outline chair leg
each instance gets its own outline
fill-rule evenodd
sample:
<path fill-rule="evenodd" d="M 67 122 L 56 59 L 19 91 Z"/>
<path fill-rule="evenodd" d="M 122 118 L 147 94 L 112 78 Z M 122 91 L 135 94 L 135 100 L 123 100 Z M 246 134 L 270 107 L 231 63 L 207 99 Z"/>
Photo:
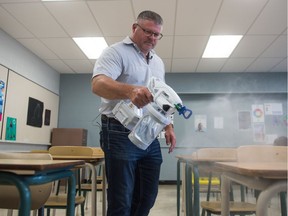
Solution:
<path fill-rule="evenodd" d="M 8 209 L 7 212 L 7 216 L 13 216 L 13 209 Z"/>
<path fill-rule="evenodd" d="M 201 216 L 205 216 L 205 212 L 206 212 L 203 208 L 202 211 Z"/>
<path fill-rule="evenodd" d="M 280 192 L 280 196 L 281 210 L 281 216 L 287 216 L 287 207 L 286 196 L 286 192 Z"/>

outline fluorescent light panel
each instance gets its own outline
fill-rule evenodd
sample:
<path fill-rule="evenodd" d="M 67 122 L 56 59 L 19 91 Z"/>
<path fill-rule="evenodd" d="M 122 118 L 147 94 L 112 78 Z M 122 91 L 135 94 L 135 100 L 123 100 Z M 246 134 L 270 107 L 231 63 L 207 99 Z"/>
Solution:
<path fill-rule="evenodd" d="M 75 41 L 75 42 L 84 53 L 89 59 L 98 59 L 104 49 L 108 46 L 104 38 L 102 37 L 76 37 L 72 39 Z"/>
<path fill-rule="evenodd" d="M 243 36 L 244 35 L 212 35 L 210 37 L 204 52 L 202 58 L 228 58 L 231 54 L 237 45 L 240 41 Z"/>

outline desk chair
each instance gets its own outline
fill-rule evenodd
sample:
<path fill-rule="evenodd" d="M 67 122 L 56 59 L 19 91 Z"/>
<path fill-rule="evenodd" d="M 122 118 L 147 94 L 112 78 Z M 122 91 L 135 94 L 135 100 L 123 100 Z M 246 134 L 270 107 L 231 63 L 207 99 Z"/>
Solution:
<path fill-rule="evenodd" d="M 199 202 L 202 209 L 202 216 L 204 216 L 206 212 L 208 216 L 212 214 L 221 215 L 221 203 L 218 201 L 210 201 L 211 184 L 212 180 L 212 175 L 216 175 L 219 179 L 220 173 L 215 171 L 209 164 L 205 164 L 201 165 L 201 161 L 204 162 L 210 162 L 212 163 L 218 161 L 237 161 L 237 148 L 202 148 L 193 153 L 192 157 L 199 162 L 200 166 L 199 167 L 199 172 L 206 172 L 209 179 L 207 196 L 206 197 L 206 201 Z M 247 215 L 254 214 L 256 210 L 256 205 L 248 203 L 243 202 L 244 200 L 239 202 L 232 201 L 230 211 L 231 215 Z M 219 192 L 221 191 L 216 191 Z"/>
<path fill-rule="evenodd" d="M 101 148 L 81 146 L 51 146 L 53 147 L 49 148 L 49 152 L 52 156 L 55 155 L 60 156 L 58 155 L 65 156 L 80 156 L 78 157 L 85 156 L 96 156 L 100 155 L 104 157 L 104 153 Z M 92 191 L 92 186 L 90 183 L 86 183 L 80 184 L 82 181 L 81 177 L 80 179 L 79 177 L 78 182 L 79 183 L 77 188 L 80 193 L 83 191 L 84 202 L 82 203 L 81 204 L 81 212 L 84 212 L 85 201 L 86 201 L 88 191 Z M 105 177 L 101 176 L 97 177 L 97 191 L 103 190 L 102 189 L 102 183 L 104 178 Z M 101 184 L 98 184 L 98 179 L 100 180 L 101 178 Z"/>
<path fill-rule="evenodd" d="M 287 150 L 288 150 L 287 146 L 259 145 L 249 145 L 245 146 L 242 146 L 238 147 L 237 151 L 237 155 L 238 161 L 253 162 L 257 161 L 260 162 L 287 162 Z M 287 216 L 287 193 L 285 192 L 280 192 L 281 214 L 283 216 Z"/>
<path fill-rule="evenodd" d="M 88 197 L 88 193 L 91 192 L 92 192 L 92 175 L 91 170 L 88 174 L 88 179 L 86 176 L 84 179 L 78 180 L 82 182 L 81 183 L 78 187 L 76 187 L 77 192 L 79 189 L 83 192 L 83 196 L 85 197 L 86 206 L 86 209 L 88 209 L 87 205 Z M 97 192 L 101 192 L 103 189 L 103 177 L 101 173 L 103 173 L 102 170 L 103 169 L 102 165 L 99 165 L 97 177 L 97 184 L 96 186 Z"/>
<path fill-rule="evenodd" d="M 12 185 L 0 185 L 0 208 L 8 209 L 12 210 L 13 209 L 17 209 L 19 208 L 20 200 L 19 193 L 16 187 Z M 48 184 L 30 186 L 31 194 L 31 210 L 36 210 L 41 208 L 48 199 L 51 193 L 52 189 L 52 183 L 46 183 Z M 18 153 L 4 152 L 0 152 L 0 158 L 3 159 L 18 159 L 41 160 L 52 160 L 52 158 L 50 154 L 45 153 Z M 12 211 L 8 211 L 8 213 L 12 214 Z"/>
<path fill-rule="evenodd" d="M 44 205 L 44 208 L 47 209 L 47 216 L 50 216 L 50 213 L 51 209 L 66 209 L 67 203 L 67 195 L 65 194 L 61 194 L 59 193 L 60 189 L 60 184 L 61 180 L 60 179 L 57 183 L 56 181 L 56 191 L 55 195 L 51 195 Z M 85 201 L 85 197 L 81 195 L 81 190 L 78 190 L 78 195 L 76 195 L 75 200 L 75 207 L 80 206 L 81 208 L 81 216 L 83 216 L 85 215 L 84 206 Z M 80 175 L 80 171 L 79 169 L 75 171 L 77 176 L 78 176 L 78 185 L 79 183 Z"/>

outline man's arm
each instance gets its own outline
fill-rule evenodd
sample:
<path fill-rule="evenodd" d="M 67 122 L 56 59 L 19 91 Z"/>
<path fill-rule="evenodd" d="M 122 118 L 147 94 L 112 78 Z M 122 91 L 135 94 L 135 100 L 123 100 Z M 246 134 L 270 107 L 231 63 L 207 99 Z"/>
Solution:
<path fill-rule="evenodd" d="M 116 81 L 111 78 L 106 76 L 107 75 L 96 75 L 92 80 L 92 92 L 96 94 L 101 97 L 111 100 L 118 99 L 130 99 L 132 103 L 138 107 L 139 108 L 143 107 L 149 103 L 153 101 L 153 97 L 147 87 L 141 86 L 136 86 L 123 83 Z"/>

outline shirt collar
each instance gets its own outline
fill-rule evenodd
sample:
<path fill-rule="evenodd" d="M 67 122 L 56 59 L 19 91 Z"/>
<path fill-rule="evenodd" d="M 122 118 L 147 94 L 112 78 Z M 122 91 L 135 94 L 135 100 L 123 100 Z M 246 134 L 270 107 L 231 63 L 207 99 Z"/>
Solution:
<path fill-rule="evenodd" d="M 133 45 L 137 51 L 137 52 L 141 52 L 137 45 L 137 44 L 134 43 L 128 35 L 123 41 L 123 43 L 129 45 Z M 149 53 L 149 57 L 152 58 L 155 53 L 154 49 L 153 51 L 152 49 Z"/>

